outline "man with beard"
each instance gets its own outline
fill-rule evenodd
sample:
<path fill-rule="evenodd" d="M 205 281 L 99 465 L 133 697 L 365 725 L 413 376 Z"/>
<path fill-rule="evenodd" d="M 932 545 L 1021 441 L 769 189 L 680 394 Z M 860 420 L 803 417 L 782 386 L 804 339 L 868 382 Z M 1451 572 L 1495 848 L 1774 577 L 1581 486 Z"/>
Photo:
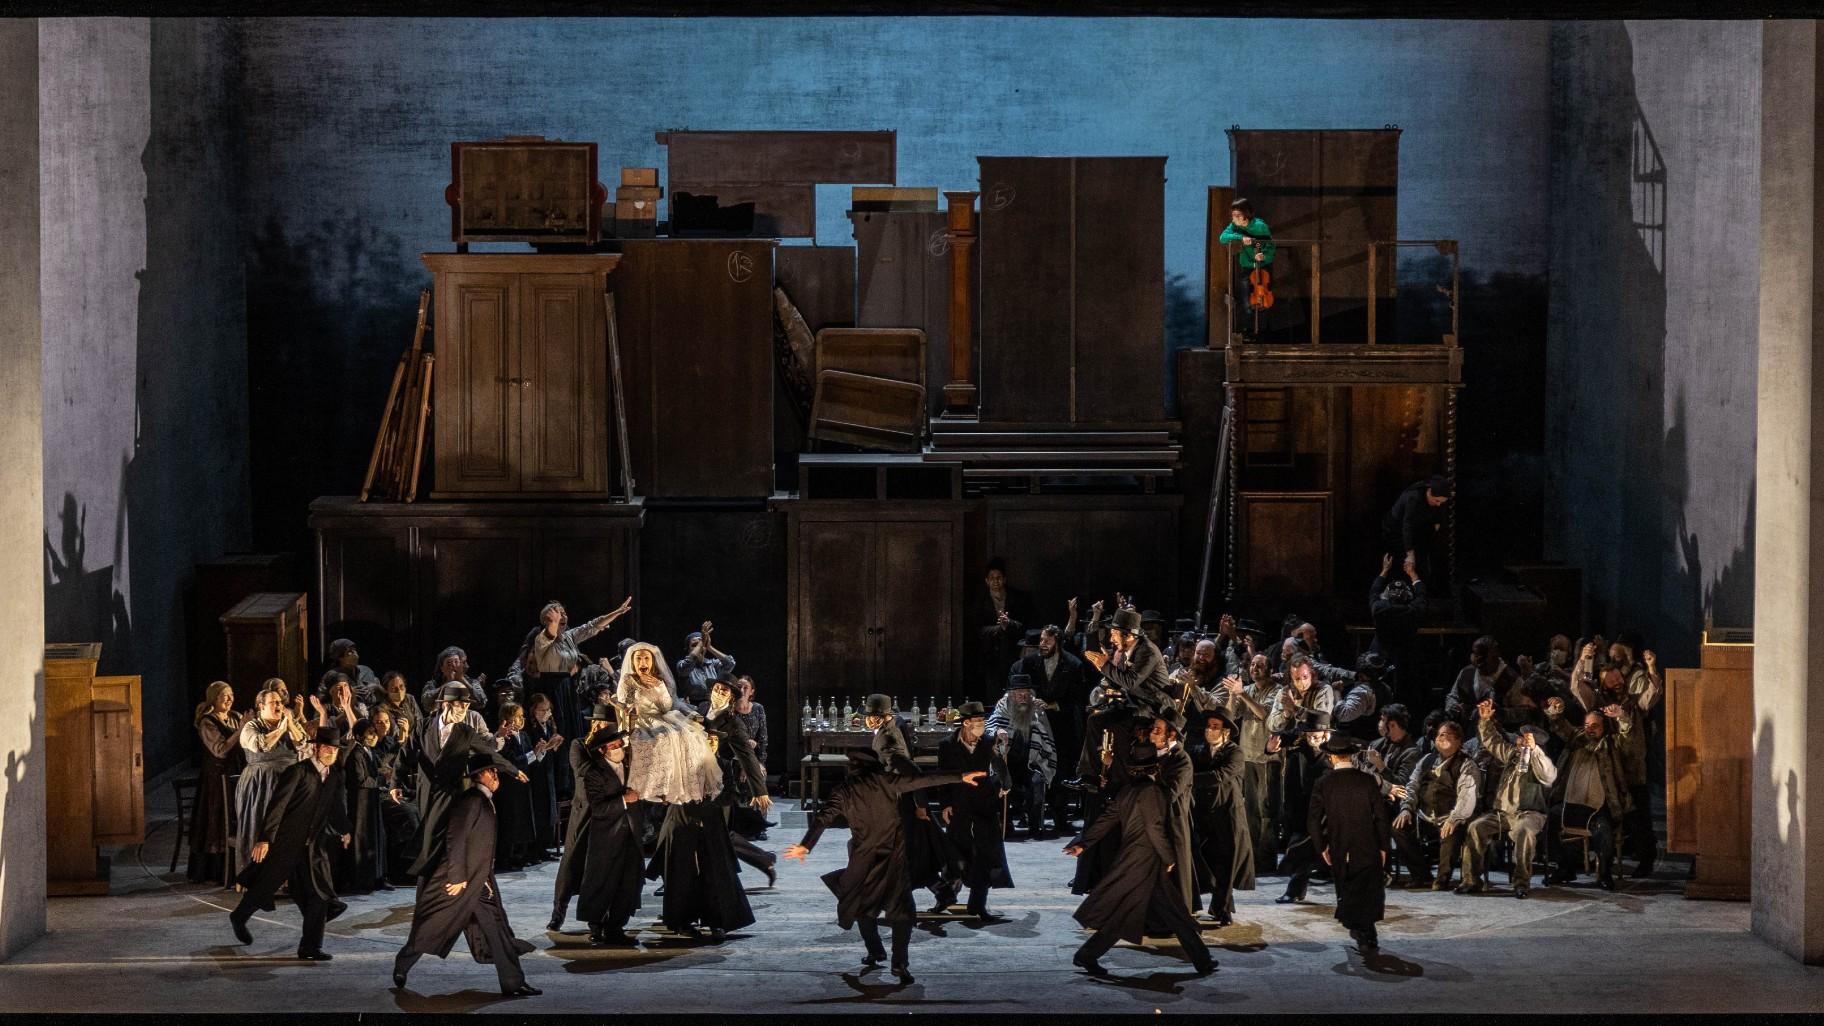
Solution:
<path fill-rule="evenodd" d="M 911 893 L 914 883 L 909 872 L 901 799 L 909 799 L 915 790 L 959 784 L 978 785 L 987 775 L 982 771 L 906 777 L 891 770 L 873 749 L 854 749 L 848 753 L 849 767 L 845 782 L 817 809 L 802 840 L 781 852 L 783 858 L 803 861 L 828 827 L 845 817 L 850 829 L 847 866 L 821 878 L 838 899 L 838 922 L 843 930 L 858 925 L 867 950 L 864 966 L 876 969 L 887 956 L 879 935 L 879 922 L 884 919 L 891 926 L 891 972 L 903 983 L 913 983 L 908 960 L 909 935 L 916 918 Z"/>
<path fill-rule="evenodd" d="M 1172 699 L 1188 716 L 1215 705 L 1207 692 L 1218 684 L 1222 666 L 1216 641 L 1208 638 L 1196 640 L 1190 649 L 1189 659 L 1170 677 Z"/>
<path fill-rule="evenodd" d="M 1579 875 L 1575 863 L 1566 856 L 1560 839 L 1567 819 L 1581 820 L 1598 860 L 1598 886 L 1605 890 L 1614 890 L 1614 827 L 1634 810 L 1626 779 L 1632 749 L 1639 741 L 1626 707 L 1615 703 L 1586 713 L 1581 731 L 1573 728 L 1564 716 L 1564 701 L 1554 698 L 1547 701 L 1548 726 L 1564 744 L 1563 765 L 1552 795 L 1555 805 L 1548 818 L 1548 848 L 1554 853 L 1557 867 L 1547 883 L 1570 883 Z"/>
<path fill-rule="evenodd" d="M 409 872 L 418 878 L 435 870 L 445 842 L 446 820 L 453 802 L 473 777 L 464 770 L 476 757 L 487 757 L 498 770 L 528 784 L 529 778 L 499 754 L 499 739 L 489 731 L 479 715 L 470 709 L 471 694 L 466 686 L 452 681 L 441 694 L 443 708 L 436 720 L 427 724 L 419 740 L 418 764 L 421 817 L 419 855 Z"/>
<path fill-rule="evenodd" d="M 963 881 L 969 887 L 967 913 L 978 920 L 1001 919 L 986 908 L 988 889 L 1012 887 L 1003 842 L 1006 787 L 1009 771 L 996 745 L 984 740 L 987 722 L 983 704 L 972 700 L 961 705 L 959 726 L 953 735 L 939 744 L 938 772 L 961 774 L 980 771 L 988 773 L 989 786 L 952 785 L 939 793 L 940 816 L 955 847 L 964 853 L 966 866 Z"/>
<path fill-rule="evenodd" d="M 1464 886 L 1477 893 L 1486 888 L 1485 866 L 1488 850 L 1498 836 L 1507 835 L 1514 845 L 1509 875 L 1516 898 L 1523 899 L 1529 896 L 1532 865 L 1537 845 L 1546 824 L 1550 791 L 1557 778 L 1557 769 L 1538 742 L 1546 732 L 1528 723 L 1511 742 L 1495 723 L 1496 710 L 1493 701 L 1484 701 L 1478 708 L 1478 732 L 1482 747 L 1502 770 L 1493 788 L 1492 808 L 1469 824 L 1469 864 Z"/>
<path fill-rule="evenodd" d="M 986 721 L 986 729 L 995 738 L 995 747 L 1002 752 L 1006 762 L 1001 779 L 1011 787 L 1014 806 L 1023 811 L 1027 835 L 1033 837 L 1053 836 L 1044 828 L 1045 801 L 1056 766 L 1057 756 L 1047 715 L 1036 703 L 1029 676 L 1014 672 L 1007 681 L 1007 689 Z"/>
<path fill-rule="evenodd" d="M 578 895 L 583 887 L 591 850 L 588 843 L 595 824 L 590 812 L 591 804 L 590 793 L 579 786 L 576 790 L 570 806 L 563 851 L 555 877 L 555 894 L 553 912 L 546 928 L 551 931 L 561 930 L 565 919 L 570 899 Z M 597 739 L 596 748 L 602 744 L 601 739 L 617 731 L 618 716 L 612 705 L 598 704 L 593 707 L 588 724 L 589 738 Z M 579 780 L 590 763 L 590 747 L 587 737 L 583 743 L 569 746 L 568 762 L 574 777 Z M 636 862 L 641 856 L 639 847 L 644 828 L 643 805 L 640 817 L 634 821 Z M 625 788 L 628 766 L 622 758 L 615 772 Z M 637 792 L 626 789 L 635 796 L 627 800 L 638 802 Z"/>
<path fill-rule="evenodd" d="M 419 883 L 409 937 L 394 961 L 393 978 L 396 987 L 404 988 L 411 967 L 426 953 L 446 959 L 458 935 L 465 936 L 475 962 L 495 966 L 503 996 L 534 996 L 543 992 L 527 984 L 518 957 L 535 949 L 533 945 L 515 937 L 505 915 L 493 869 L 497 825 L 492 797 L 499 787 L 499 772 L 490 756 L 476 753 L 464 767 L 463 778 L 475 784 L 456 801 L 449 816 L 448 845 L 435 866 Z"/>
<path fill-rule="evenodd" d="M 1108 808 L 1063 850 L 1071 857 L 1081 856 L 1085 849 L 1118 832 L 1120 845 L 1117 859 L 1073 916 L 1095 934 L 1074 954 L 1072 962 L 1096 977 L 1107 974 L 1098 959 L 1122 939 L 1139 945 L 1148 934 L 1169 933 L 1177 938 L 1198 973 L 1205 976 L 1217 968 L 1171 874 L 1180 855 L 1167 836 L 1170 800 L 1159 780 L 1159 756 L 1150 744 L 1137 744 L 1130 749 L 1126 762 L 1127 779 Z"/>
<path fill-rule="evenodd" d="M 1338 733 L 1324 743 L 1321 750 L 1330 763 L 1329 772 L 1316 782 L 1309 799 L 1307 833 L 1335 881 L 1336 897 L 1335 918 L 1344 926 L 1365 955 L 1379 948 L 1375 924 L 1384 917 L 1385 873 L 1390 837 L 1386 819 L 1380 812 L 1378 786 L 1373 777 L 1353 766 L 1353 758 L 1360 745 L 1355 739 Z"/>
<path fill-rule="evenodd" d="M 628 787 L 626 733 L 605 725 L 594 730 L 576 749 L 583 752 L 577 777 L 581 810 L 573 808 L 575 847 L 580 875 L 577 891 L 579 916 L 589 924 L 591 945 L 636 948 L 639 942 L 624 930 L 631 915 L 640 908 L 643 859 L 640 840 L 644 807 L 637 792 Z M 567 845 L 566 857 L 574 850 Z"/>
<path fill-rule="evenodd" d="M 469 661 L 464 649 L 453 645 L 441 651 L 437 658 L 434 676 L 424 684 L 420 694 L 421 701 L 427 709 L 436 707 L 448 683 L 460 683 L 471 692 L 471 706 L 477 710 L 486 709 L 489 699 L 486 684 L 486 673 L 471 677 Z"/>
<path fill-rule="evenodd" d="M 1095 789 L 1104 732 L 1118 729 L 1133 716 L 1154 716 L 1170 699 L 1171 685 L 1161 652 L 1143 633 L 1140 614 L 1128 607 L 1116 610 L 1108 630 L 1108 644 L 1100 649 L 1085 649 L 1085 657 L 1103 676 L 1099 708 L 1089 716 L 1084 746 L 1078 762 L 1078 778 L 1065 785 L 1081 790 Z"/>
<path fill-rule="evenodd" d="M 332 956 L 321 949 L 326 924 L 347 908 L 337 897 L 333 880 L 333 854 L 348 847 L 352 840 L 343 770 L 337 766 L 341 737 L 333 727 L 321 727 L 315 732 L 312 757 L 285 769 L 260 821 L 250 856 L 252 862 L 236 881 L 246 889 L 229 919 L 234 933 L 241 945 L 254 941 L 246 925 L 255 911 L 273 911 L 273 898 L 284 885 L 304 918 L 297 958 L 312 961 L 330 961 Z"/>
<path fill-rule="evenodd" d="M 1222 710 L 1237 729 L 1237 740 L 1244 760 L 1242 791 L 1249 836 L 1254 852 L 1253 868 L 1254 872 L 1271 872 L 1276 858 L 1274 825 L 1277 821 L 1277 811 L 1270 806 L 1273 755 L 1267 751 L 1268 722 L 1275 699 L 1275 683 L 1272 678 L 1268 656 L 1255 653 L 1246 664 L 1246 681 L 1241 676 L 1230 675 L 1221 682 Z M 1246 887 L 1252 887 L 1251 876 Z"/>
<path fill-rule="evenodd" d="M 1033 640 L 1037 650 L 1022 657 L 1011 672 L 1027 675 L 1032 682 L 1035 695 L 1042 704 L 1052 732 L 1055 751 L 1063 758 L 1076 758 L 1082 751 L 1084 722 L 1091 683 L 1088 669 L 1083 661 L 1063 644 L 1066 631 L 1054 624 L 1040 629 Z M 1063 786 L 1063 774 L 1054 773 L 1049 799 L 1051 817 L 1059 830 L 1067 830 L 1069 790 Z M 1069 605 L 1074 620 L 1075 598 Z"/>

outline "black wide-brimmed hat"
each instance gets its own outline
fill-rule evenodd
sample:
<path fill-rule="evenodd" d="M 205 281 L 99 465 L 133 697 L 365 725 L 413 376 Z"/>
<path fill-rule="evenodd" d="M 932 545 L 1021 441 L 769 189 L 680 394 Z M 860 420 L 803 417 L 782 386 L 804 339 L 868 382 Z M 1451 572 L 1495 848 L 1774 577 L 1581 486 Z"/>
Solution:
<path fill-rule="evenodd" d="M 1115 610 L 1112 618 L 1111 628 L 1129 633 L 1138 633 L 1142 629 L 1143 623 L 1141 614 L 1126 608 Z"/>
<path fill-rule="evenodd" d="M 1043 631 L 1041 628 L 1032 628 L 1025 631 L 1022 640 L 1022 645 L 1030 647 L 1037 647 L 1041 642 Z"/>
<path fill-rule="evenodd" d="M 1174 634 L 1182 634 L 1195 632 L 1197 628 L 1197 622 L 1195 618 L 1191 617 L 1183 617 L 1174 621 L 1172 629 Z"/>
<path fill-rule="evenodd" d="M 591 710 L 588 718 L 594 721 L 601 721 L 618 722 L 618 712 L 614 706 L 604 703 L 596 703 Z"/>
<path fill-rule="evenodd" d="M 1238 633 L 1245 633 L 1252 634 L 1258 637 L 1264 636 L 1264 630 L 1258 622 L 1251 619 L 1236 619 L 1236 629 Z"/>
<path fill-rule="evenodd" d="M 1314 710 L 1307 713 L 1302 719 L 1296 729 L 1300 733 L 1308 733 L 1331 730 L 1331 717 L 1329 713 L 1319 710 Z"/>
<path fill-rule="evenodd" d="M 1166 623 L 1164 616 L 1156 610 L 1143 610 L 1140 615 L 1142 625 L 1149 623 L 1157 623 L 1162 625 Z"/>
<path fill-rule="evenodd" d="M 1358 740 L 1350 735 L 1339 733 L 1333 733 L 1320 747 L 1324 753 L 1334 755 L 1351 755 L 1359 751 L 1362 746 Z"/>
<path fill-rule="evenodd" d="M 1168 700 L 1161 705 L 1156 715 L 1157 719 L 1163 720 L 1176 732 L 1182 734 L 1186 723 L 1185 716 L 1176 703 Z"/>
<path fill-rule="evenodd" d="M 1200 710 L 1192 716 L 1190 722 L 1195 725 L 1199 733 L 1206 727 L 1209 720 L 1216 720 L 1222 722 L 1228 732 L 1232 734 L 1238 730 L 1235 722 L 1226 709 L 1219 707 L 1212 707 Z"/>
<path fill-rule="evenodd" d="M 492 755 L 482 753 L 475 753 L 470 755 L 463 774 L 464 778 L 474 778 L 484 771 L 498 768 Z"/>
<path fill-rule="evenodd" d="M 850 748 L 846 753 L 851 769 L 879 768 L 883 766 L 879 754 L 870 748 Z"/>
<path fill-rule="evenodd" d="M 339 729 L 333 726 L 321 726 L 316 729 L 312 739 L 313 743 L 319 745 L 326 745 L 339 748 L 342 739 Z"/>
<path fill-rule="evenodd" d="M 442 702 L 457 701 L 473 704 L 474 696 L 469 686 L 463 683 L 453 681 L 443 685 L 438 694 L 438 700 Z"/>
<path fill-rule="evenodd" d="M 1159 765 L 1159 753 L 1156 747 L 1148 743 L 1134 743 L 1129 749 L 1125 761 L 1126 766 L 1130 769 L 1144 769 Z"/>
<path fill-rule="evenodd" d="M 584 748 L 592 750 L 604 744 L 628 737 L 627 733 L 613 726 L 604 726 L 591 730 L 584 742 Z"/>
<path fill-rule="evenodd" d="M 1011 673 L 1003 692 L 1009 692 L 1020 689 L 1031 690 L 1033 686 L 1031 676 L 1024 673 Z"/>
<path fill-rule="evenodd" d="M 963 703 L 958 710 L 958 720 L 984 717 L 988 714 L 983 702 L 970 700 Z"/>
<path fill-rule="evenodd" d="M 709 680 L 707 685 L 708 689 L 712 691 L 719 686 L 726 688 L 733 694 L 738 690 L 733 680 L 724 673 L 719 672 Z"/>
<path fill-rule="evenodd" d="M 888 695 L 875 693 L 868 696 L 864 703 L 863 716 L 889 716 L 892 712 L 893 700 Z"/>
<path fill-rule="evenodd" d="M 1356 671 L 1372 681 L 1378 681 L 1386 673 L 1387 667 L 1386 659 L 1378 652 L 1369 651 L 1362 654 L 1357 660 Z"/>

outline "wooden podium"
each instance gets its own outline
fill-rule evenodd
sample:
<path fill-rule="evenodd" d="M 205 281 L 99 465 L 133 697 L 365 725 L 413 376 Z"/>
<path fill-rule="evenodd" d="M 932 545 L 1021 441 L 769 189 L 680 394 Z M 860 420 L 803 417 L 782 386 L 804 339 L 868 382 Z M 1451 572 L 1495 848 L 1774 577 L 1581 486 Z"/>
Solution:
<path fill-rule="evenodd" d="M 1668 669 L 1666 707 L 1667 851 L 1695 855 L 1695 875 L 1684 888 L 1685 898 L 1746 901 L 1751 895 L 1751 784 L 1754 707 L 1752 687 L 1753 648 L 1750 631 L 1706 629 L 1698 669 Z"/>
<path fill-rule="evenodd" d="M 140 676 L 96 676 L 101 647 L 98 643 L 48 645 L 45 650 L 44 669 L 46 700 L 46 821 L 48 893 L 53 896 L 108 894 L 109 882 L 108 860 L 98 852 L 99 846 L 143 843 L 145 823 Z"/>

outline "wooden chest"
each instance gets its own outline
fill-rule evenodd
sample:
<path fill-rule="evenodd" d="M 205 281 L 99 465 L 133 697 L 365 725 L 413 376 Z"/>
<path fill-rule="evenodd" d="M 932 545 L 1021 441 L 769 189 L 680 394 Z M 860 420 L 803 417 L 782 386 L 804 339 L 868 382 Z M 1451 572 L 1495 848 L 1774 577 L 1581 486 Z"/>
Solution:
<path fill-rule="evenodd" d="M 452 178 L 444 196 L 452 209 L 452 239 L 457 242 L 498 241 L 577 242 L 593 245 L 600 237 L 603 206 L 607 198 L 606 188 L 597 181 L 597 144 L 546 140 L 541 137 L 511 137 L 498 141 L 452 142 L 451 147 Z"/>

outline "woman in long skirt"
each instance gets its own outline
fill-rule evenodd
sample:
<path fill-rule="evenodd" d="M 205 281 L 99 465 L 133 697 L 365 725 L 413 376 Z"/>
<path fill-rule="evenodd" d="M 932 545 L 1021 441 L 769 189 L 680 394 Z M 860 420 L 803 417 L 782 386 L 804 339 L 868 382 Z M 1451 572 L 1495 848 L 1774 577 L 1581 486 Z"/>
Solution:
<path fill-rule="evenodd" d="M 239 739 L 246 763 L 236 790 L 236 834 L 235 869 L 237 877 L 253 864 L 251 855 L 265 811 L 284 771 L 314 751 L 303 725 L 287 707 L 286 694 L 276 690 L 264 690 L 256 698 L 253 716 L 242 724 Z"/>
<path fill-rule="evenodd" d="M 241 715 L 233 710 L 234 693 L 228 682 L 216 681 L 209 685 L 203 701 L 194 712 L 194 728 L 203 748 L 198 777 L 198 788 L 187 833 L 190 853 L 186 877 L 195 883 L 225 881 L 227 803 L 233 799 L 226 791 L 225 780 L 242 770 L 244 759 L 239 741 Z"/>

